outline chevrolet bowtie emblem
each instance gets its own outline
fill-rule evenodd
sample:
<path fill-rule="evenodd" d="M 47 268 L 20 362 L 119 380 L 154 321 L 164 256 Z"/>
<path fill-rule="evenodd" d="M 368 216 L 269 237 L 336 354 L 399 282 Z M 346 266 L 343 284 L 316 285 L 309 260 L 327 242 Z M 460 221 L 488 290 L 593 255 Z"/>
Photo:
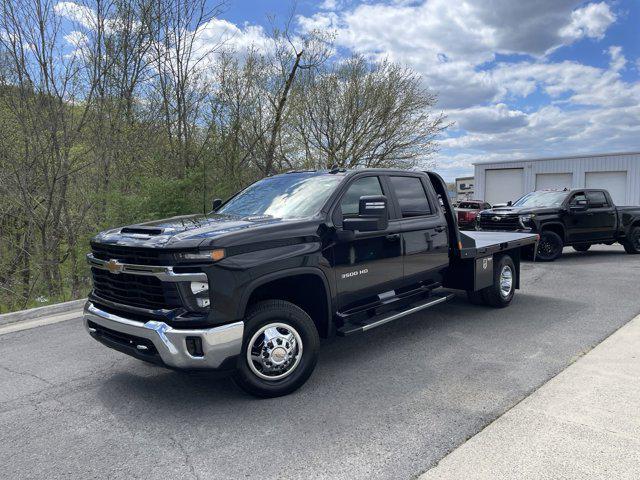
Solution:
<path fill-rule="evenodd" d="M 109 272 L 113 274 L 118 274 L 122 272 L 123 270 L 123 264 L 114 259 L 110 259 L 106 264 L 106 267 Z"/>

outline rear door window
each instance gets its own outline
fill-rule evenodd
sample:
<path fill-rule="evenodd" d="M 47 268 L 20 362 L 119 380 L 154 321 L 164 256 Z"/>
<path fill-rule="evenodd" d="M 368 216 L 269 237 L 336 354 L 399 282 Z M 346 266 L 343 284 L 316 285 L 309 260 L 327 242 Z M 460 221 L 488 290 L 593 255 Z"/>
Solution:
<path fill-rule="evenodd" d="M 403 219 L 404 218 L 428 215 L 432 213 L 423 184 L 420 178 L 400 176 L 391 176 L 390 181 L 399 203 Z"/>

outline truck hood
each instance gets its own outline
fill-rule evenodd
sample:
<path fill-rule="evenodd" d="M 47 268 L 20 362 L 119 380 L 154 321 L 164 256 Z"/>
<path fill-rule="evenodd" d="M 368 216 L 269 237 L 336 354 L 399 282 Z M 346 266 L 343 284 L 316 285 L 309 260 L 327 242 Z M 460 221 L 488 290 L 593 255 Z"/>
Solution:
<path fill-rule="evenodd" d="M 129 246 L 159 248 L 195 248 L 204 243 L 208 245 L 215 243 L 215 239 L 227 234 L 263 227 L 293 223 L 297 220 L 287 220 L 265 216 L 253 216 L 241 217 L 217 214 L 176 216 L 175 217 L 131 225 L 102 232 L 92 240 L 101 243 Z"/>
<path fill-rule="evenodd" d="M 507 215 L 514 215 L 537 214 L 535 215 L 544 214 L 556 213 L 560 212 L 560 208 L 556 207 L 519 207 L 512 206 L 508 207 L 499 207 L 488 210 L 484 210 L 482 213 L 488 214 Z"/>

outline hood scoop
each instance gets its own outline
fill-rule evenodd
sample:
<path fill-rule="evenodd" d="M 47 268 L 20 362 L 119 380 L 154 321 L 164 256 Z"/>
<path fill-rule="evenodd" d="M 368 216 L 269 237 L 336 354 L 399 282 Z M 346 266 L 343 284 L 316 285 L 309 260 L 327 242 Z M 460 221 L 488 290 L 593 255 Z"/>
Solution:
<path fill-rule="evenodd" d="M 163 229 L 157 228 L 133 227 L 125 227 L 120 230 L 120 234 L 128 234 L 134 236 L 140 235 L 149 236 L 154 236 L 159 235 L 163 233 Z"/>

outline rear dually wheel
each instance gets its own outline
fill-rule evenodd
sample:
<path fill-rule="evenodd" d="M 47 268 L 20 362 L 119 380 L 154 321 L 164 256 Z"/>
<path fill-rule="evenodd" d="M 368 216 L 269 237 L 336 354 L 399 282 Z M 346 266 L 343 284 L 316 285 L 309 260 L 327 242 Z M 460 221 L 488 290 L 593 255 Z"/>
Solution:
<path fill-rule="evenodd" d="M 484 302 L 488 305 L 498 308 L 503 308 L 509 305 L 513 299 L 515 293 L 516 279 L 516 273 L 515 264 L 509 255 L 504 255 L 494 262 L 494 281 L 492 286 L 482 290 L 482 295 Z"/>

